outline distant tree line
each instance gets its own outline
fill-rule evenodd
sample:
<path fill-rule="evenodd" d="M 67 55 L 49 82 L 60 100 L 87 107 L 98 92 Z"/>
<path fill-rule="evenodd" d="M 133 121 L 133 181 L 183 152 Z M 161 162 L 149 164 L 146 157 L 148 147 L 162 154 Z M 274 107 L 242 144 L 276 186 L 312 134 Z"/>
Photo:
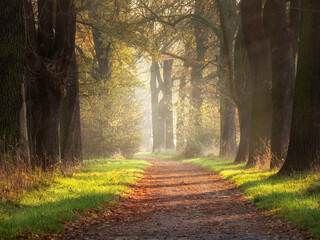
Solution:
<path fill-rule="evenodd" d="M 319 101 L 319 72 L 319 32 L 317 28 L 319 19 L 319 2 L 315 0 L 266 0 L 221 1 L 217 0 L 194 0 L 183 4 L 177 1 L 164 2 L 140 1 L 140 6 L 145 9 L 145 18 L 158 25 L 157 31 L 170 27 L 174 28 L 173 33 L 175 40 L 164 52 L 159 48 L 154 52 L 182 61 L 188 76 L 182 73 L 180 78 L 181 90 L 186 84 L 186 78 L 190 81 L 189 115 L 193 115 L 192 129 L 184 128 L 184 132 L 193 130 L 202 136 L 201 127 L 203 123 L 200 112 L 196 113 L 192 111 L 200 111 L 203 101 L 206 97 L 205 93 L 211 85 L 203 75 L 212 76 L 211 84 L 215 82 L 215 78 L 219 79 L 215 87 L 220 99 L 220 156 L 233 156 L 236 151 L 236 141 L 235 108 L 238 114 L 240 133 L 240 141 L 236 156 L 235 162 L 247 162 L 247 166 L 257 166 L 274 169 L 281 167 L 280 174 L 284 174 L 319 169 Z M 189 136 L 184 139 L 177 133 L 177 148 L 183 146 L 190 157 L 200 153 L 199 144 L 195 146 Z M 180 119 L 178 115 L 177 131 L 187 122 L 187 118 Z M 194 56 L 188 55 L 187 48 L 193 50 Z M 196 136 L 197 144 L 201 136 Z M 191 73 L 186 70 L 191 66 Z M 181 50 L 177 51 L 179 45 Z M 184 94 L 179 95 L 185 98 Z"/>
<path fill-rule="evenodd" d="M 57 163 L 59 159 L 81 159 L 81 143 L 85 142 L 85 150 L 88 154 L 107 155 L 118 151 L 130 156 L 137 150 L 142 137 L 139 127 L 143 118 L 133 89 L 140 86 L 133 73 L 136 69 L 136 62 L 143 57 L 150 65 L 150 82 L 152 118 L 153 151 L 174 150 L 187 157 L 193 157 L 218 144 L 220 157 L 235 157 L 235 163 L 246 162 L 248 166 L 256 166 L 274 169 L 281 168 L 279 173 L 284 174 L 319 169 L 319 116 L 320 39 L 319 34 L 320 2 L 316 0 L 218 0 L 162 1 L 142 0 L 134 1 L 118 0 L 110 2 L 98 0 L 93 1 L 61 0 L 6 0 L 1 2 L 0 74 L 1 78 L 0 107 L 1 111 L 0 122 L 1 152 L 13 152 L 31 165 L 46 168 Z M 80 118 L 86 133 L 81 135 Z M 237 147 L 237 128 L 240 132 L 239 144 Z"/>

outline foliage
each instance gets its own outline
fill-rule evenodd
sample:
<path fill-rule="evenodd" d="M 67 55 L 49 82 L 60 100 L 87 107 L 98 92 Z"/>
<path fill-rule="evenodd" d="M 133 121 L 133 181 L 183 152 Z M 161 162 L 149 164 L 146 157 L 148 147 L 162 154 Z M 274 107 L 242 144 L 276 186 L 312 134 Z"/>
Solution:
<path fill-rule="evenodd" d="M 141 141 L 142 135 L 140 127 L 142 119 L 138 101 L 132 95 L 128 95 L 120 89 L 115 89 L 107 95 L 95 96 L 97 95 L 90 96 L 85 98 L 82 103 L 82 118 L 83 150 L 84 156 L 105 156 L 120 152 L 126 157 L 130 157 L 133 153 L 137 151 Z"/>
<path fill-rule="evenodd" d="M 100 157 L 110 156 L 116 153 L 120 153 L 126 157 L 130 158 L 137 151 L 142 139 L 143 134 L 141 128 L 141 124 L 143 120 L 140 104 L 136 97 L 135 89 L 141 87 L 136 78 L 136 69 L 135 65 L 137 57 L 131 43 L 122 38 L 123 34 L 118 31 L 129 31 L 130 26 L 122 21 L 130 21 L 124 17 L 122 12 L 113 16 L 115 7 L 113 3 L 103 4 L 96 0 L 95 4 L 97 4 L 106 11 L 97 10 L 97 16 L 103 15 L 104 17 L 93 20 L 89 17 L 91 8 L 87 11 L 80 12 L 79 14 L 85 21 L 90 22 L 101 32 L 103 39 L 99 39 L 102 43 L 99 49 L 94 44 L 92 29 L 85 25 L 79 24 L 76 42 L 81 49 L 79 53 L 80 82 L 81 120 L 83 148 L 83 154 L 85 158 Z M 111 51 L 107 55 L 102 57 L 112 69 L 108 72 L 102 72 L 96 71 L 102 63 L 96 57 L 97 49 L 105 53 L 108 44 L 110 44 Z M 123 27 L 116 29 L 112 23 Z M 125 6 L 120 5 L 121 12 Z M 112 22 L 105 22 L 107 18 Z"/>
<path fill-rule="evenodd" d="M 208 170 L 220 172 L 223 178 L 229 179 L 235 184 L 243 189 L 246 196 L 254 201 L 259 208 L 267 209 L 269 214 L 282 217 L 293 223 L 300 228 L 305 230 L 309 230 L 311 234 L 320 236 L 320 217 L 319 206 L 320 208 L 319 174 L 313 173 L 306 173 L 302 175 L 297 174 L 291 177 L 283 177 L 275 176 L 275 171 L 260 171 L 253 169 L 249 169 L 245 168 L 245 163 L 234 165 L 232 159 L 202 158 L 197 158 L 183 161 L 203 166 Z"/>
<path fill-rule="evenodd" d="M 106 156 L 121 152 L 126 157 L 130 157 L 138 150 L 142 137 L 142 132 L 140 126 L 143 119 L 138 100 L 136 100 L 133 92 L 128 92 L 128 89 L 119 87 L 113 89 L 108 93 L 99 95 L 96 90 L 96 92 L 86 97 L 83 97 L 81 104 L 82 110 L 81 114 L 83 146 L 83 153 L 85 157 L 100 156 Z M 100 83 L 97 85 L 103 87 L 104 84 Z"/>
<path fill-rule="evenodd" d="M 212 147 L 217 144 L 219 137 L 219 116 L 219 110 L 217 102 L 212 99 L 208 98 L 204 99 L 201 109 L 201 126 L 195 126 L 194 124 L 195 112 L 189 104 L 190 98 L 189 93 L 185 100 L 179 99 L 176 108 L 180 112 L 180 116 L 183 122 L 177 130 L 177 134 L 180 134 L 184 142 L 182 146 L 178 150 L 178 155 L 186 157 L 192 157 L 203 154 L 207 151 L 212 151 Z"/>
<path fill-rule="evenodd" d="M 50 233 L 62 231 L 62 223 L 75 218 L 78 212 L 86 211 L 89 208 L 97 208 L 100 204 L 117 201 L 119 197 L 128 191 L 128 184 L 132 183 L 138 179 L 141 175 L 142 170 L 147 166 L 146 162 L 141 160 L 128 160 L 107 159 L 103 160 L 94 160 L 84 161 L 86 166 L 81 173 L 77 173 L 70 177 L 57 177 L 53 183 L 49 186 L 41 186 L 38 190 L 28 191 L 20 201 L 15 201 L 5 202 L 0 204 L 0 238 L 4 238 L 21 234 L 29 233 L 33 234 L 42 233 Z"/>

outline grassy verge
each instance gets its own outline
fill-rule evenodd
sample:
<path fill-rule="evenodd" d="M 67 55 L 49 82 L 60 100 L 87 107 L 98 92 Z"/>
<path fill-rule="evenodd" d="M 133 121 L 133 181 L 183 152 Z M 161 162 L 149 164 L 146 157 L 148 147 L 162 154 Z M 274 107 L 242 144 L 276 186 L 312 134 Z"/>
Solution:
<path fill-rule="evenodd" d="M 182 161 L 202 166 L 211 171 L 219 171 L 223 178 L 228 179 L 241 188 L 244 192 L 245 196 L 253 200 L 258 207 L 269 210 L 270 213 L 288 220 L 301 229 L 310 231 L 312 235 L 320 236 L 320 189 L 319 174 L 306 173 L 302 175 L 300 174 L 290 177 L 280 177 L 274 176 L 276 172 L 272 171 L 260 171 L 253 169 L 245 169 L 243 164 L 234 165 L 230 159 L 204 158 L 196 158 Z"/>
<path fill-rule="evenodd" d="M 36 190 L 25 193 L 24 197 L 18 202 L 11 202 L 0 203 L 0 239 L 6 238 L 20 234 L 31 233 L 51 233 L 60 232 L 63 228 L 63 222 L 75 219 L 77 213 L 82 212 L 90 208 L 94 209 L 106 201 L 111 202 L 117 201 L 119 197 L 128 191 L 128 184 L 132 183 L 140 177 L 144 168 L 147 166 L 147 162 L 140 160 L 121 160 L 108 159 L 104 160 L 93 160 L 85 161 L 85 167 L 81 173 L 77 173 L 70 177 L 57 177 L 50 186 L 43 186 Z"/>

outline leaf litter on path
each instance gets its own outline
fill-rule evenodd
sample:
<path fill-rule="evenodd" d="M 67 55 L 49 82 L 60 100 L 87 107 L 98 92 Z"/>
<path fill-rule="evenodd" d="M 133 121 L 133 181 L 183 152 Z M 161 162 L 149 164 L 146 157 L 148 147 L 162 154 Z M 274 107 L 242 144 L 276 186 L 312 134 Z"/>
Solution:
<path fill-rule="evenodd" d="M 217 174 L 209 172 L 200 167 L 172 160 L 165 159 L 147 158 L 152 165 L 138 183 L 131 186 L 130 194 L 121 200 L 121 204 L 115 204 L 111 211 L 109 205 L 106 209 L 92 210 L 82 216 L 75 222 L 67 224 L 65 233 L 48 236 L 47 239 L 78 239 L 157 239 L 305 239 L 304 234 L 280 219 L 274 219 L 264 211 L 257 209 L 251 201 L 243 197 L 240 190 L 236 188 L 229 182 L 224 180 Z"/>

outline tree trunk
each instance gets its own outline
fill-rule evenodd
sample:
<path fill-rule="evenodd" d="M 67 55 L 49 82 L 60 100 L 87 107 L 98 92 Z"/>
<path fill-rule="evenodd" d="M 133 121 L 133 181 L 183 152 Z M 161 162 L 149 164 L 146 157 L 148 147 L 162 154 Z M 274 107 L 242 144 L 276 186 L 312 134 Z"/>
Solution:
<path fill-rule="evenodd" d="M 196 45 L 196 53 L 197 57 L 196 62 L 191 64 L 192 69 L 191 70 L 191 86 L 192 84 L 191 101 L 192 107 L 194 120 L 194 124 L 195 128 L 199 128 L 201 124 L 201 108 L 203 100 L 202 91 L 203 71 L 205 66 L 204 62 L 205 58 L 206 47 L 205 46 L 206 32 L 203 28 L 198 20 L 194 20 L 193 24 L 194 28 L 194 33 Z M 195 15 L 199 15 L 203 14 L 204 5 L 203 0 L 195 0 Z"/>
<path fill-rule="evenodd" d="M 176 147 L 177 151 L 179 151 L 183 149 L 185 144 L 185 133 L 183 132 L 185 128 L 185 110 L 184 105 L 186 97 L 186 92 L 185 88 L 186 84 L 186 77 L 184 73 L 183 73 L 180 79 L 179 94 L 179 100 L 178 100 L 180 104 L 178 105 L 177 112 L 176 134 Z"/>
<path fill-rule="evenodd" d="M 292 37 L 291 42 L 292 40 L 293 57 L 295 65 L 295 72 L 296 70 L 296 61 L 298 49 L 299 35 L 300 31 L 301 19 L 301 0 L 291 0 L 290 3 L 290 21 L 289 25 L 290 29 L 292 32 Z"/>
<path fill-rule="evenodd" d="M 174 60 L 165 60 L 164 62 L 163 73 L 164 93 L 166 116 L 166 135 L 165 140 L 166 138 L 166 144 L 165 148 L 168 149 L 174 149 L 174 144 L 173 119 L 173 115 L 172 106 L 173 108 L 172 101 L 172 88 L 173 84 L 171 76 L 173 61 Z"/>
<path fill-rule="evenodd" d="M 244 38 L 253 75 L 251 86 L 252 87 L 251 96 L 251 120 L 250 143 L 249 159 L 246 166 L 254 166 L 259 165 L 265 167 L 269 167 L 271 129 L 272 115 L 271 85 L 272 79 L 271 60 L 270 43 L 268 38 L 265 33 L 264 28 L 262 14 L 262 0 L 242 0 L 241 4 L 242 18 Z"/>
<path fill-rule="evenodd" d="M 43 92 L 47 93 L 42 96 L 43 102 L 41 106 L 41 114 L 38 122 L 37 129 L 35 137 L 36 141 L 36 148 L 35 152 L 37 159 L 37 166 L 41 166 L 42 168 L 46 169 L 52 165 L 56 164 L 60 156 L 59 135 L 60 131 L 59 127 L 60 123 L 60 107 L 61 99 L 56 97 L 54 93 L 49 90 L 51 89 L 47 89 Z"/>
<path fill-rule="evenodd" d="M 194 123 L 193 124 L 195 128 L 199 128 L 201 125 L 201 107 L 203 102 L 202 89 L 202 79 L 203 65 L 199 63 L 195 63 L 191 65 L 191 83 L 192 87 L 191 96 L 191 104 L 192 108 L 191 110 L 193 119 L 192 119 Z"/>
<path fill-rule="evenodd" d="M 250 132 L 251 110 L 251 94 L 250 96 L 251 88 L 252 75 L 250 65 L 245 44 L 241 24 L 237 34 L 235 45 L 234 56 L 234 84 L 235 96 L 238 100 L 237 102 L 240 127 L 240 141 L 237 154 L 235 159 L 235 163 L 239 163 L 246 162 L 249 156 L 250 138 Z"/>
<path fill-rule="evenodd" d="M 158 150 L 164 150 L 166 147 L 166 114 L 165 116 L 166 110 L 166 106 L 164 97 L 163 97 L 158 104 L 159 105 L 159 109 L 158 126 L 157 132 L 158 130 L 159 144 Z"/>
<path fill-rule="evenodd" d="M 278 174 L 290 174 L 307 170 L 319 170 L 320 164 L 320 113 L 319 109 L 320 105 L 319 91 L 320 87 L 320 16 L 318 13 L 320 10 L 320 1 L 316 0 L 311 0 L 307 1 L 302 1 L 302 20 L 299 44 L 299 55 L 295 90 L 294 95 L 294 101 L 290 140 L 287 157 Z"/>
<path fill-rule="evenodd" d="M 105 83 L 106 82 L 110 79 L 111 71 L 111 63 L 110 59 L 111 47 L 111 43 L 106 41 L 107 40 L 101 31 L 100 31 L 98 26 L 100 25 L 99 20 L 100 22 L 99 16 L 97 12 L 100 5 L 96 3 L 92 3 L 92 10 L 89 11 L 89 15 L 90 19 L 92 22 L 92 34 L 94 46 L 95 54 L 95 59 L 97 62 L 97 66 L 98 66 L 95 70 L 95 75 L 93 76 L 98 82 L 102 79 Z"/>
<path fill-rule="evenodd" d="M 60 139 L 61 151 L 61 158 L 64 162 L 76 160 L 81 160 L 81 152 L 82 148 L 81 143 L 80 115 L 79 87 L 78 76 L 78 67 L 76 59 L 76 55 L 74 54 L 69 70 L 67 84 L 67 91 L 66 96 L 63 101 L 61 107 L 61 112 L 60 131 L 61 135 Z"/>
<path fill-rule="evenodd" d="M 232 102 L 230 91 L 230 83 L 228 75 L 228 69 L 226 68 L 227 64 L 225 50 L 222 43 L 222 47 L 220 49 L 220 56 L 219 73 L 220 97 L 220 146 L 219 157 L 230 157 L 235 156 L 236 152 L 236 134 L 235 113 L 235 107 Z"/>
<path fill-rule="evenodd" d="M 21 85 L 23 82 L 24 70 L 25 40 L 23 12 L 23 2 L 20 0 L 4 0 L 0 2 L 0 20 L 1 24 L 0 29 L 1 36 L 0 41 L 0 91 L 0 152 L 7 151 L 9 147 L 16 147 L 16 145 L 19 141 L 20 131 L 20 112 L 22 100 L 21 93 Z"/>
<path fill-rule="evenodd" d="M 220 44 L 223 49 L 223 54 L 224 52 L 225 57 L 224 61 L 226 66 L 228 66 L 228 76 L 230 92 L 232 97 L 236 103 L 238 99 L 235 98 L 235 90 L 233 85 L 234 81 L 234 68 L 232 60 L 233 60 L 233 45 L 236 29 L 236 24 L 238 20 L 237 9 L 237 1 L 233 0 L 225 1 L 217 0 L 217 3 L 219 12 L 220 24 L 222 35 L 220 38 Z"/>
<path fill-rule="evenodd" d="M 18 155 L 19 159 L 25 162 L 30 169 L 33 166 L 31 165 L 30 150 L 29 145 L 28 128 L 27 114 L 26 97 L 26 92 L 25 83 L 21 83 L 21 95 L 22 97 L 20 113 L 20 138 L 19 142 Z"/>
<path fill-rule="evenodd" d="M 163 94 L 163 85 L 164 85 L 161 78 L 161 75 L 158 63 L 154 60 L 152 61 L 151 72 L 151 77 L 150 84 L 151 94 L 152 116 L 153 141 L 153 152 L 155 152 L 165 148 L 165 139 L 166 135 L 165 128 L 165 112 L 166 107 L 164 102 L 164 98 L 162 98 L 159 102 L 159 93 L 162 91 Z"/>
<path fill-rule="evenodd" d="M 228 99 L 224 98 L 221 99 L 220 116 L 220 146 L 219 157 L 234 157 L 236 153 L 236 135 L 235 114 L 235 107 Z"/>
<path fill-rule="evenodd" d="M 29 55 L 28 61 L 35 61 L 39 63 L 31 66 L 35 69 L 32 69 L 35 78 L 28 80 L 32 82 L 28 85 L 33 90 L 30 100 L 33 121 L 31 125 L 34 134 L 32 140 L 34 148 L 34 153 L 37 159 L 36 164 L 46 169 L 55 164 L 60 156 L 59 135 L 60 113 L 60 104 L 65 94 L 67 77 L 69 66 L 73 55 L 74 49 L 76 16 L 74 0 L 37 0 L 38 6 L 37 29 L 34 22 L 32 27 L 33 17 L 33 9 L 29 7 L 28 20 L 28 35 L 30 42 L 35 45 L 31 47 L 36 52 Z"/>
<path fill-rule="evenodd" d="M 289 142 L 292 113 L 295 78 L 295 67 L 293 49 L 293 43 L 297 40 L 292 39 L 292 35 L 287 22 L 286 1 L 272 0 L 268 0 L 265 7 L 268 13 L 267 24 L 271 42 L 272 72 L 272 102 L 273 106 L 272 123 L 271 148 L 271 160 L 270 167 L 273 169 L 281 166 L 286 156 Z"/>
<path fill-rule="evenodd" d="M 157 90 L 158 98 L 161 91 L 163 97 L 159 100 L 158 105 L 158 112 L 159 110 L 158 117 L 158 130 L 157 128 L 159 140 L 158 141 L 159 146 L 158 150 L 162 150 L 165 149 L 166 141 L 166 115 L 167 107 L 165 103 L 165 99 L 164 82 L 163 82 L 160 70 L 159 63 L 157 62 L 155 63 L 156 77 L 158 86 Z"/>
<path fill-rule="evenodd" d="M 251 103 L 249 98 L 245 99 L 247 100 L 244 100 L 239 104 L 238 109 L 239 120 L 240 128 L 240 141 L 237 154 L 234 162 L 237 163 L 241 163 L 246 162 L 248 161 L 250 144 L 250 124 L 251 118 L 250 120 L 251 110 L 250 105 Z"/>
<path fill-rule="evenodd" d="M 153 152 L 154 152 L 159 148 L 158 123 L 159 115 L 158 96 L 157 82 L 155 60 L 152 60 L 151 73 L 150 83 L 151 97 L 152 117 L 152 124 L 153 148 Z"/>
<path fill-rule="evenodd" d="M 222 95 L 220 102 L 220 150 L 219 157 L 228 157 L 235 156 L 236 152 L 236 135 L 235 112 L 235 107 L 233 103 L 237 101 L 234 97 L 234 67 L 232 61 L 232 52 L 234 39 L 236 16 L 237 18 L 236 7 L 236 0 L 228 1 L 217 1 L 219 13 L 222 36 L 220 40 L 220 83 Z"/>

